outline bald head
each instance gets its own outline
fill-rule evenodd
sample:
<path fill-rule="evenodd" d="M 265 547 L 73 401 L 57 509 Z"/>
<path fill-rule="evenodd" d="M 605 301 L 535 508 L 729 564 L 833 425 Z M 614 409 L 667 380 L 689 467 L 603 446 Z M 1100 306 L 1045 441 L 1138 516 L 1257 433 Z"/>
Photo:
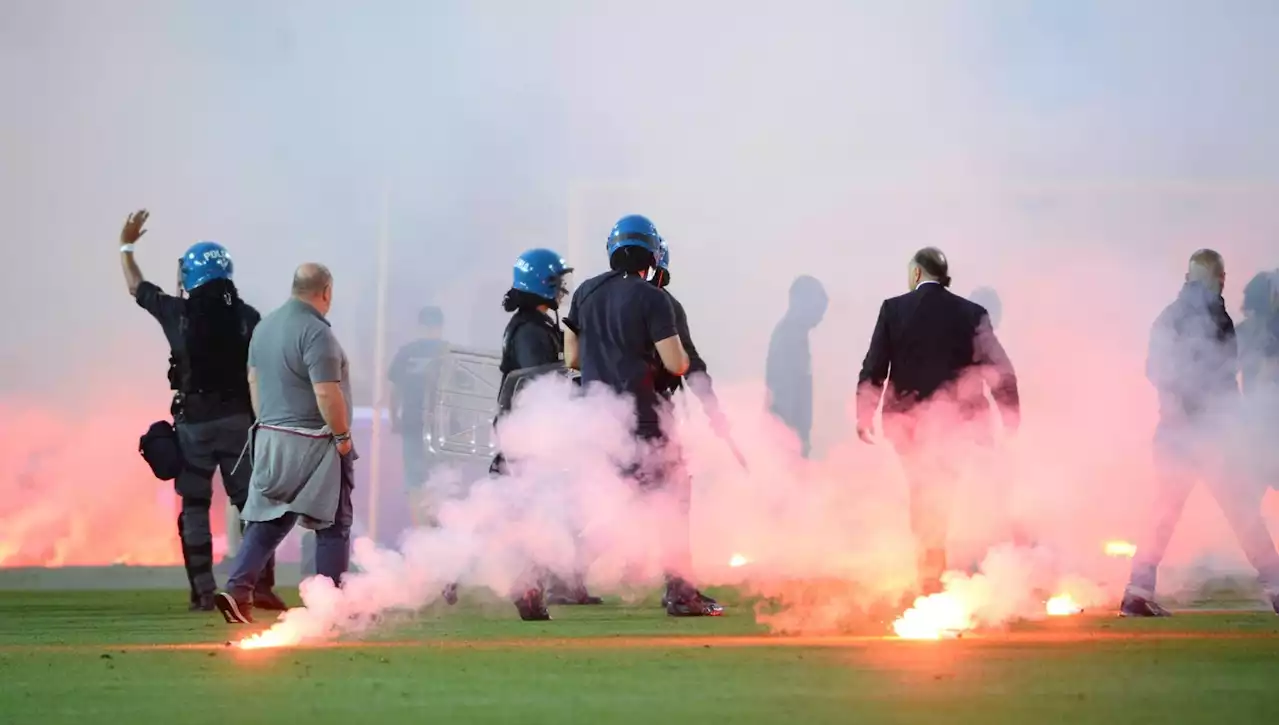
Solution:
<path fill-rule="evenodd" d="M 297 268 L 294 275 L 292 285 L 292 297 L 311 305 L 323 315 L 327 315 L 331 307 L 333 278 L 329 270 L 323 265 L 316 263 L 304 263 Z"/>
<path fill-rule="evenodd" d="M 949 287 L 951 282 L 949 275 L 949 265 L 945 254 L 939 249 L 935 247 L 927 247 L 915 252 L 908 266 L 909 288 L 914 290 L 922 281 L 936 281 L 944 287 Z"/>
<path fill-rule="evenodd" d="M 1186 278 L 1187 282 L 1197 282 L 1205 285 L 1220 295 L 1225 285 L 1225 264 L 1222 255 L 1213 249 L 1199 249 L 1192 254 L 1189 260 Z"/>
<path fill-rule="evenodd" d="M 292 285 L 292 294 L 297 297 L 305 299 L 323 294 L 332 282 L 332 275 L 325 266 L 317 263 L 304 263 L 297 268 L 294 274 Z"/>

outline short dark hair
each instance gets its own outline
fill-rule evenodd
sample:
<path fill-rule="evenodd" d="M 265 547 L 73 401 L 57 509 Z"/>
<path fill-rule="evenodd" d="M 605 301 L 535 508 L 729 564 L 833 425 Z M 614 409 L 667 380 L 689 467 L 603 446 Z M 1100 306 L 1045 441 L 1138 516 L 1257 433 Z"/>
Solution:
<path fill-rule="evenodd" d="M 911 261 L 918 266 L 927 274 L 945 287 L 950 287 L 951 279 L 948 275 L 948 263 L 946 257 L 941 250 L 935 247 L 927 247 L 917 251 Z"/>
<path fill-rule="evenodd" d="M 637 246 L 628 246 L 617 249 L 610 257 L 610 270 L 638 274 L 654 267 L 656 262 L 653 252 L 645 247 Z"/>
<path fill-rule="evenodd" d="M 419 312 L 417 317 L 418 325 L 426 327 L 443 327 L 444 321 L 444 317 L 440 308 L 435 306 L 425 306 Z"/>

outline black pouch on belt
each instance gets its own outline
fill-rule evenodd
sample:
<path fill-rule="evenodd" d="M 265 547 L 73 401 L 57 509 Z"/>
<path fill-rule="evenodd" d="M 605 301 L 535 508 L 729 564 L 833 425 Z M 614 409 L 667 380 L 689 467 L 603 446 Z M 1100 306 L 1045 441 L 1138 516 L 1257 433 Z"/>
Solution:
<path fill-rule="evenodd" d="M 176 479 L 183 468 L 183 462 L 178 437 L 173 425 L 167 421 L 156 421 L 139 440 L 139 451 L 142 457 L 146 461 L 157 478 L 166 481 Z"/>

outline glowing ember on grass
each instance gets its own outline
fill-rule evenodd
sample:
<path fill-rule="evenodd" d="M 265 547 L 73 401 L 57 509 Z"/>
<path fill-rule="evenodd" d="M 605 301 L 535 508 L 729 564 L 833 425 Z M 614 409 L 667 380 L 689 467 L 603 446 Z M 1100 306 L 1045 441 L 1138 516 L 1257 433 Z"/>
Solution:
<path fill-rule="evenodd" d="M 1069 594 L 1062 594 L 1052 597 L 1047 601 L 1045 610 L 1048 615 L 1053 616 L 1067 616 L 1077 614 L 1084 610 Z"/>
<path fill-rule="evenodd" d="M 913 607 L 907 611 L 893 623 L 893 630 L 898 637 L 906 639 L 937 639 L 957 637 L 964 631 L 972 629 L 974 625 L 971 609 L 961 598 L 950 592 L 944 592 L 916 599 Z"/>
<path fill-rule="evenodd" d="M 741 554 L 734 554 L 729 561 L 729 567 L 740 567 L 750 563 L 750 560 Z"/>
<path fill-rule="evenodd" d="M 1126 541 L 1118 540 L 1105 542 L 1104 551 L 1107 556 L 1132 558 L 1136 553 L 1137 549 L 1136 545 Z"/>

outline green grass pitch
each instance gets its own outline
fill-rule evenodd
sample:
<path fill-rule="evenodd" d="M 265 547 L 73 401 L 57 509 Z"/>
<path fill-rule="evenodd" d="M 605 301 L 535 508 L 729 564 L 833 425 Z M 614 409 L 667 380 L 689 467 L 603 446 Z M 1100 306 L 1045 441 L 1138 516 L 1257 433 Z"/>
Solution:
<path fill-rule="evenodd" d="M 552 622 L 524 623 L 503 603 L 472 598 L 453 608 L 433 608 L 388 627 L 369 640 L 310 648 L 240 651 L 220 646 L 233 631 L 215 614 L 188 614 L 181 593 L 164 591 L 108 592 L 0 592 L 0 723 L 7 725 L 118 723 L 242 724 L 485 723 L 788 723 L 983 723 L 1095 725 L 1101 723 L 1277 723 L 1277 618 L 1271 613 L 1187 614 L 1160 621 L 1129 621 L 1101 615 L 1058 619 L 951 641 L 909 642 L 876 637 L 832 639 L 765 637 L 745 605 L 732 606 L 722 619 L 670 619 L 654 603 L 554 608 Z"/>

